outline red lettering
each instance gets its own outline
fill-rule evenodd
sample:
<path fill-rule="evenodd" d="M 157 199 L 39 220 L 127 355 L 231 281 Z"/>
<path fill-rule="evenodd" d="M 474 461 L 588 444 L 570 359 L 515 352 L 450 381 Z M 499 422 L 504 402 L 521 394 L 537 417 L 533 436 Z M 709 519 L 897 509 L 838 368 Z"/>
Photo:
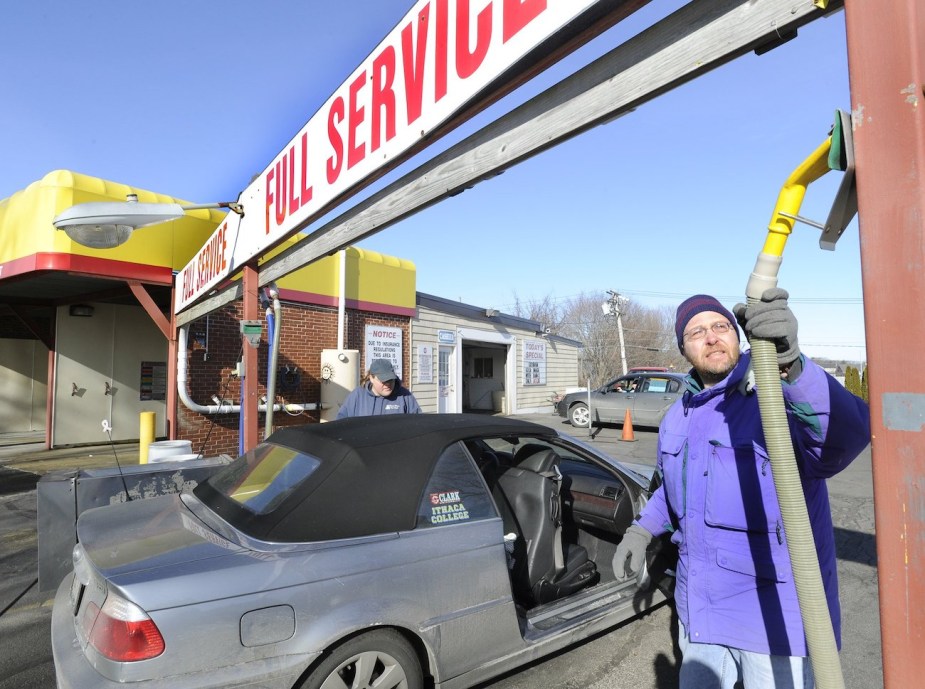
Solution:
<path fill-rule="evenodd" d="M 422 100 L 426 51 L 426 44 L 430 6 L 428 3 L 422 8 L 418 18 L 418 29 L 416 47 L 413 41 L 413 22 L 405 26 L 402 30 L 402 50 L 407 116 L 407 121 L 409 125 L 420 117 Z"/>
<path fill-rule="evenodd" d="M 357 143 L 356 131 L 358 127 L 365 119 L 365 108 L 358 104 L 358 94 L 366 82 L 366 72 L 364 71 L 349 85 L 349 107 L 348 130 L 348 170 L 365 158 L 365 142 Z"/>
<path fill-rule="evenodd" d="M 286 215 L 286 205 L 285 201 L 287 186 L 287 154 L 284 154 L 283 159 L 276 162 L 276 182 L 275 205 L 275 218 L 277 226 L 281 225 L 285 219 Z"/>
<path fill-rule="evenodd" d="M 436 6 L 435 49 L 435 89 L 434 102 L 439 102 L 447 93 L 448 34 L 448 0 L 437 0 Z"/>
<path fill-rule="evenodd" d="M 270 230 L 270 211 L 271 207 L 274 203 L 273 188 L 273 181 L 275 177 L 275 169 L 271 168 L 267 173 L 265 183 L 265 195 L 266 199 L 265 204 L 265 234 L 269 234 Z"/>
<path fill-rule="evenodd" d="M 223 275 L 227 270 L 227 222 L 224 222 L 221 228 L 221 246 L 222 255 L 221 266 Z"/>
<path fill-rule="evenodd" d="M 336 125 L 344 120 L 344 102 L 341 97 L 337 97 L 332 104 L 329 112 L 328 121 L 328 137 L 333 149 L 333 155 L 327 159 L 326 171 L 327 183 L 334 184 L 338 178 L 342 168 L 343 162 L 343 139 Z"/>
<path fill-rule="evenodd" d="M 209 256 L 208 247 L 201 252 L 200 251 L 201 271 L 202 275 L 201 282 L 204 282 L 208 280 L 209 262 Z"/>
<path fill-rule="evenodd" d="M 547 0 L 504 0 L 503 9 L 503 22 L 502 35 L 504 44 L 531 22 L 540 14 L 547 9 Z"/>
<path fill-rule="evenodd" d="M 380 147 L 382 124 L 381 110 L 385 108 L 385 141 L 391 140 L 395 135 L 395 107 L 396 101 L 393 86 L 395 71 L 395 49 L 391 46 L 387 46 L 379 56 L 373 61 L 371 116 L 371 125 L 372 129 L 370 151 L 374 152 Z"/>
<path fill-rule="evenodd" d="M 289 153 L 289 169 L 288 173 L 289 177 L 288 198 L 288 208 L 289 216 L 293 214 L 300 208 L 300 200 L 295 194 L 296 189 L 295 178 L 295 147 L 291 146 Z"/>
<path fill-rule="evenodd" d="M 491 38 L 492 22 L 492 4 L 487 5 L 477 16 L 476 31 L 476 44 L 474 50 L 470 52 L 469 48 L 470 38 L 470 0 L 458 0 L 456 16 L 457 31 L 456 40 L 456 65 L 457 73 L 461 79 L 466 79 L 474 73 L 482 63 L 487 53 Z"/>
<path fill-rule="evenodd" d="M 307 162 L 308 158 L 308 132 L 302 134 L 301 143 L 301 177 L 302 181 L 301 196 L 301 207 L 306 205 L 313 199 L 313 187 L 308 184 Z"/>

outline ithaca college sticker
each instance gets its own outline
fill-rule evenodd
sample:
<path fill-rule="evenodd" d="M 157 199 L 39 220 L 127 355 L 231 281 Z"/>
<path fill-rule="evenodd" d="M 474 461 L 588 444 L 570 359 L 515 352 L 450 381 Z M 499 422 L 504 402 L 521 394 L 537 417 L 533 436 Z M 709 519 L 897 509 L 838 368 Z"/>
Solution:
<path fill-rule="evenodd" d="M 459 495 L 459 491 L 447 491 L 449 492 L 431 493 L 430 500 L 432 507 L 431 524 L 440 524 L 469 519 L 469 514 L 461 500 Z"/>

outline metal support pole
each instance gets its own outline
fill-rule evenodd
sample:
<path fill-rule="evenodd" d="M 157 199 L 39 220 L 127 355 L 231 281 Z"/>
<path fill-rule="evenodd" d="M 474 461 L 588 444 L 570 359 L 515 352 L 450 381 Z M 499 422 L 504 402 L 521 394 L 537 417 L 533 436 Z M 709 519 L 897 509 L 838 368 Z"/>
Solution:
<path fill-rule="evenodd" d="M 622 374 L 626 375 L 628 371 L 626 353 L 622 320 L 622 315 L 619 309 L 619 305 L 616 313 L 617 319 L 617 323 L 620 346 L 621 361 L 622 369 Z"/>
<path fill-rule="evenodd" d="M 605 306 L 608 313 L 616 318 L 620 348 L 622 370 L 622 374 L 626 375 L 628 371 L 622 319 L 621 307 L 627 300 L 618 293 L 614 291 L 608 291 L 610 298 Z"/>
<path fill-rule="evenodd" d="M 920 686 L 925 672 L 925 584 L 925 510 L 921 489 L 925 472 L 925 369 L 909 359 L 910 348 L 925 340 L 925 318 L 921 316 L 925 293 L 925 272 L 922 268 L 925 239 L 925 51 L 925 14 L 920 0 L 896 0 L 887 3 L 845 2 L 857 182 L 872 433 L 873 480 L 876 524 L 884 685 L 887 689 Z"/>
<path fill-rule="evenodd" d="M 166 413 L 166 437 L 172 440 L 177 439 L 178 431 L 178 413 L 177 372 L 177 354 L 178 348 L 176 318 L 173 308 L 175 301 L 175 287 L 171 289 L 169 318 L 169 334 L 167 342 L 167 388 L 165 397 Z"/>
<path fill-rule="evenodd" d="M 254 448 L 259 443 L 258 430 L 258 349 L 248 344 L 242 334 L 242 343 L 245 377 L 243 386 L 244 394 L 241 404 L 244 421 L 243 435 L 244 439 L 243 450 L 247 452 Z M 259 320 L 259 301 L 258 296 L 259 286 L 257 269 L 249 264 L 243 267 L 243 320 Z"/>

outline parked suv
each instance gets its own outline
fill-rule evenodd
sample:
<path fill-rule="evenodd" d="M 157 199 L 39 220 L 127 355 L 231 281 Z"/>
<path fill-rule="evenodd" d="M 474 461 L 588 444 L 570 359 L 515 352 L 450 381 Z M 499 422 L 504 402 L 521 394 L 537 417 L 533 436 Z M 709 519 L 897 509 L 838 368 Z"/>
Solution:
<path fill-rule="evenodd" d="M 622 423 L 629 409 L 633 425 L 657 427 L 670 406 L 683 394 L 685 375 L 666 371 L 634 371 L 613 380 L 590 393 L 590 410 L 588 404 L 588 391 L 574 392 L 564 396 L 557 405 L 557 413 L 571 422 L 572 426 L 586 428 L 592 418 L 594 423 Z"/>

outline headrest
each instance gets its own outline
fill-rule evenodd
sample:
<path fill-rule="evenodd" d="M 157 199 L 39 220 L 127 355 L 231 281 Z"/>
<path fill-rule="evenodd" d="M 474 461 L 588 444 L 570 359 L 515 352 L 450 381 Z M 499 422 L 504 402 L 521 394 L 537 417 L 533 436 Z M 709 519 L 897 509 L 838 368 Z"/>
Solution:
<path fill-rule="evenodd" d="M 478 458 L 477 463 L 478 466 L 481 471 L 488 469 L 492 470 L 500 468 L 500 461 L 496 453 L 487 449 L 481 453 Z"/>
<path fill-rule="evenodd" d="M 514 466 L 518 466 L 527 458 L 539 452 L 544 451 L 549 449 L 547 445 L 535 443 L 528 443 L 521 446 L 515 451 L 512 459 Z"/>
<path fill-rule="evenodd" d="M 545 473 L 551 471 L 554 467 L 558 465 L 560 459 L 558 454 L 553 449 L 545 449 L 531 455 L 518 464 L 518 468 L 540 473 Z"/>

